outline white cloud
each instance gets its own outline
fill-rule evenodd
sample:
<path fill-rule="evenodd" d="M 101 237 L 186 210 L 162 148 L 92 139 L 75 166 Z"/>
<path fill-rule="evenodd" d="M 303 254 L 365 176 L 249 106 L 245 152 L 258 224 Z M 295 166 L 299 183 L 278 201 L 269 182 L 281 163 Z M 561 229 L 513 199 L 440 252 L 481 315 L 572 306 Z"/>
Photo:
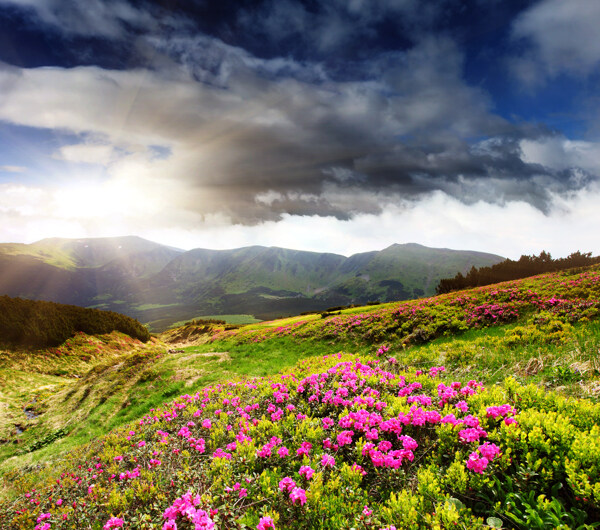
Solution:
<path fill-rule="evenodd" d="M 600 27 L 600 3 L 596 0 L 542 0 L 521 14 L 513 24 L 513 37 L 518 40 L 523 38 L 531 46 L 524 56 L 515 59 L 514 65 L 515 71 L 528 84 L 538 83 L 540 74 L 546 74 L 552 77 L 564 72 L 580 75 L 586 75 L 596 70 L 600 62 L 600 40 L 598 36 L 598 27 Z"/>
<path fill-rule="evenodd" d="M 22 166 L 6 165 L 0 165 L 0 172 L 13 173 L 23 173 L 27 171 L 27 168 Z"/>
<path fill-rule="evenodd" d="M 114 158 L 113 151 L 113 147 L 110 145 L 83 143 L 85 144 L 75 144 L 62 146 L 54 156 L 55 158 L 69 162 L 93 164 L 101 165 L 105 166 L 111 163 Z"/>
<path fill-rule="evenodd" d="M 77 133 L 94 133 L 104 136 L 113 141 L 145 144 L 158 143 L 177 138 L 177 130 L 189 131 L 198 116 L 194 109 L 203 108 L 207 117 L 211 117 L 211 90 L 200 93 L 192 83 L 175 79 L 167 80 L 155 73 L 143 70 L 123 71 L 110 71 L 95 67 L 83 67 L 68 69 L 53 67 L 45 68 L 0 70 L 0 85 L 3 89 L 0 105 L 0 119 L 16 124 L 41 128 L 66 130 Z"/>
<path fill-rule="evenodd" d="M 562 136 L 553 136 L 532 140 L 522 140 L 520 144 L 523 161 L 530 163 L 536 163 L 553 169 L 562 170 L 573 168 L 580 168 L 600 178 L 600 143 L 581 140 L 576 141 L 570 140 Z"/>
<path fill-rule="evenodd" d="M 418 202 L 388 205 L 381 214 L 360 214 L 349 220 L 317 217 L 285 216 L 281 222 L 266 222 L 256 227 L 226 226 L 200 234 L 201 246 L 208 248 L 229 248 L 251 244 L 269 245 L 349 254 L 383 248 L 394 243 L 415 242 L 434 247 L 487 251 L 516 259 L 522 254 L 531 254 L 546 250 L 557 256 L 565 256 L 577 250 L 600 254 L 600 243 L 594 236 L 600 224 L 600 212 L 597 205 L 600 200 L 600 188 L 596 186 L 575 193 L 569 198 L 554 196 L 551 211 L 547 216 L 526 202 L 515 201 L 500 205 L 481 201 L 469 206 L 441 192 L 436 192 Z"/>
<path fill-rule="evenodd" d="M 256 202 L 264 204 L 270 206 L 276 201 L 281 201 L 285 199 L 284 195 L 278 192 L 271 190 L 270 190 L 256 194 L 255 199 Z"/>
<path fill-rule="evenodd" d="M 185 70 L 156 70 L 110 71 L 95 67 L 18 69 L 0 70 L 0 86 L 4 87 L 0 105 L 0 119 L 24 126 L 64 130 L 89 138 L 80 144 L 61 146 L 54 155 L 65 161 L 102 164 L 113 181 L 126 179 L 127 153 L 142 153 L 158 146 L 169 150 L 164 160 L 146 160 L 134 170 L 146 174 L 139 182 L 169 179 L 175 189 L 185 187 L 186 193 L 168 193 L 174 207 L 203 215 L 221 212 L 235 221 L 253 223 L 276 218 L 283 213 L 335 215 L 342 218 L 358 211 L 377 212 L 356 182 L 386 194 L 388 186 L 399 183 L 410 188 L 411 173 L 467 156 L 463 137 L 500 130 L 505 122 L 489 113 L 486 95 L 461 81 L 462 58 L 457 48 L 448 39 L 427 39 L 410 51 L 386 58 L 381 68 L 387 74 L 383 80 L 370 77 L 359 81 L 308 83 L 293 76 L 270 78 L 254 71 L 272 67 L 242 51 L 206 38 L 181 44 L 195 58 L 203 41 L 226 73 L 218 74 L 223 86 L 199 82 Z M 386 154 L 404 158 L 404 151 L 395 151 L 401 134 L 427 138 L 435 157 L 417 146 L 411 159 L 396 160 Z M 339 201 L 327 185 L 332 180 L 346 186 Z M 264 193 L 279 193 L 286 200 L 275 200 Z"/>
<path fill-rule="evenodd" d="M 12 183 L 0 188 L 0 240 L 31 240 L 49 236 L 81 237 L 135 234 L 173 245 L 218 248 L 260 244 L 350 253 L 411 241 L 434 246 L 477 249 L 518 257 L 519 252 L 590 250 L 585 227 L 600 226 L 599 220 L 585 195 L 575 191 L 561 202 L 545 179 L 511 173 L 522 161 L 494 136 L 512 128 L 489 110 L 491 104 L 483 91 L 467 85 L 462 78 L 463 65 L 460 51 L 450 39 L 424 39 L 408 52 L 389 54 L 364 72 L 366 80 L 335 82 L 320 74 L 318 65 L 299 65 L 291 61 L 265 61 L 206 37 L 166 43 L 163 51 L 181 59 L 184 68 L 114 71 L 93 67 L 0 70 L 0 120 L 19 125 L 75 133 L 88 140 L 58 148 L 54 156 L 66 162 L 103 165 L 103 181 L 76 174 L 64 186 L 20 187 Z M 555 156 L 556 145 L 541 140 L 520 143 L 524 160 L 560 170 L 568 162 L 590 171 L 598 166 L 598 149 L 593 143 L 558 141 L 562 158 Z M 541 190 L 550 200 L 547 216 L 523 200 Z M 468 137 L 493 137 L 471 149 Z M 165 149 L 166 157 L 153 156 L 153 145 Z M 500 169 L 497 176 L 485 173 L 487 164 Z M 349 9 L 368 9 L 368 3 L 354 2 Z M 589 197 L 600 198 L 598 191 L 588 187 Z M 206 58 L 192 69 L 205 50 Z M 468 200 L 469 206 L 448 194 Z M 589 216 L 583 225 L 581 211 Z"/>
<path fill-rule="evenodd" d="M 187 248 L 235 248 L 254 244 L 307 250 L 339 253 L 343 255 L 384 248 L 394 243 L 415 242 L 433 247 L 486 251 L 513 258 L 546 250 L 556 257 L 565 256 L 577 250 L 600 254 L 600 244 L 594 236 L 600 226 L 600 188 L 596 185 L 572 194 L 568 197 L 553 196 L 552 208 L 547 216 L 526 202 L 515 201 L 500 205 L 480 201 L 469 206 L 441 192 L 435 192 L 416 202 L 406 202 L 388 205 L 379 214 L 358 214 L 353 219 L 341 220 L 333 217 L 284 215 L 280 221 L 268 221 L 252 226 L 236 224 L 221 214 L 199 216 L 191 212 L 171 209 L 168 200 L 164 200 L 158 187 L 142 196 L 135 185 L 129 190 L 110 182 L 96 189 L 74 188 L 52 191 L 24 186 L 0 185 L 0 240 L 30 242 L 46 237 L 91 237 L 136 234 L 165 244 Z M 139 221 L 143 209 L 146 220 Z"/>
<path fill-rule="evenodd" d="M 312 50 L 316 49 L 325 54 L 333 54 L 347 46 L 352 46 L 358 41 L 375 37 L 378 29 L 377 25 L 383 22 L 396 25 L 408 38 L 421 34 L 423 27 L 427 26 L 444 12 L 444 2 L 420 2 L 416 0 L 331 0 L 324 2 L 317 2 L 308 7 L 302 3 L 289 0 L 268 0 L 255 6 L 239 11 L 238 21 L 246 31 L 254 35 L 258 35 L 270 42 L 283 43 L 293 41 L 303 43 L 303 47 Z"/>

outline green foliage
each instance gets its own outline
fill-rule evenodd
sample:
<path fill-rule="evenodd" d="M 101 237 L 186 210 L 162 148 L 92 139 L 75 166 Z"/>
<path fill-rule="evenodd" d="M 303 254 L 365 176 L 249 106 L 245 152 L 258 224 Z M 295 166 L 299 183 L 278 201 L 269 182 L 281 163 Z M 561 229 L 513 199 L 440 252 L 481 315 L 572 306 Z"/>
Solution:
<path fill-rule="evenodd" d="M 23 452 L 32 452 L 42 448 L 67 435 L 68 435 L 68 429 L 61 428 L 47 434 L 43 437 L 38 439 L 26 448 Z"/>
<path fill-rule="evenodd" d="M 9 475 L 17 495 L 0 509 L 14 527 L 32 528 L 42 512 L 51 513 L 52 528 L 101 527 L 112 516 L 126 518 L 126 527 L 162 528 L 165 510 L 190 491 L 196 507 L 210 513 L 217 528 L 256 528 L 262 518 L 270 517 L 277 528 L 322 529 L 447 528 L 595 528 L 600 517 L 600 405 L 594 402 L 600 329 L 595 312 L 600 295 L 600 275 L 593 269 L 578 273 L 558 273 L 534 279 L 426 300 L 368 308 L 350 308 L 324 318 L 315 315 L 218 332 L 211 342 L 178 353 L 150 356 L 135 352 L 93 367 L 74 387 L 63 406 L 93 407 L 88 419 L 98 423 L 96 440 L 89 446 L 65 456 L 56 468 Z M 403 451 L 402 439 L 382 424 L 398 418 L 402 434 L 418 444 L 410 457 L 405 453 L 400 466 L 373 461 L 374 447 L 388 441 L 394 450 Z M 291 477 L 306 495 L 306 503 L 294 501 L 280 484 Z M 574 399 L 550 389 L 560 384 L 582 393 L 588 385 L 592 399 Z M 499 451 L 480 470 L 470 465 L 484 454 L 486 442 Z M 183 371 L 195 369 L 202 374 L 192 387 Z M 466 437 L 472 424 L 484 432 L 476 442 Z M 102 437 L 102 428 L 133 422 Z M 303 465 L 315 470 L 310 481 L 299 473 Z M 177 520 L 179 529 L 194 527 L 182 514 Z M 308 454 L 296 454 L 302 443 L 313 444 Z M 351 442 L 341 442 L 340 434 L 352 429 Z M 323 454 L 336 458 L 333 466 L 323 464 Z M 113 389 L 128 384 L 127 397 Z M 108 406 L 118 397 L 119 413 Z M 53 443 L 36 452 L 50 454 Z M 161 406 L 159 401 L 187 393 Z M 58 496 L 64 500 L 63 508 L 54 504 Z M 475 383 L 480 375 L 487 388 Z M 446 372 L 436 366 L 446 360 Z M 264 447 L 275 442 L 270 454 Z M 58 445 L 74 435 L 54 441 Z M 284 446 L 290 454 L 276 452 Z"/>
<path fill-rule="evenodd" d="M 189 491 L 196 496 L 195 506 L 209 512 L 218 528 L 256 528 L 261 518 L 270 516 L 277 528 L 322 529 L 449 528 L 490 528 L 593 528 L 597 526 L 600 452 L 597 421 L 600 406 L 562 398 L 550 392 L 546 398 L 511 379 L 487 391 L 472 383 L 463 387 L 449 378 L 438 379 L 439 371 L 385 372 L 375 361 L 344 354 L 302 361 L 290 372 L 274 377 L 215 385 L 193 395 L 185 394 L 125 428 L 121 428 L 66 457 L 47 482 L 17 479 L 21 494 L 12 504 L 0 505 L 0 513 L 15 528 L 30 528 L 41 514 L 49 513 L 55 528 L 103 524 L 116 514 L 132 527 L 161 528 L 166 510 Z M 416 407 L 397 390 L 419 382 L 418 396 L 439 397 L 440 388 L 472 388 L 442 405 L 436 402 L 422 408 L 442 414 L 429 422 L 403 421 L 402 434 L 417 443 L 399 468 L 373 464 L 363 434 L 393 418 L 414 418 Z M 480 473 L 469 469 L 465 462 L 480 444 L 460 441 L 461 424 L 443 423 L 439 419 L 452 411 L 459 419 L 476 418 L 488 442 L 497 446 L 500 454 Z M 295 503 L 280 484 L 290 478 L 301 488 L 307 502 Z M 310 395 L 346 395 L 345 388 L 358 402 L 319 403 Z M 492 408 L 506 400 L 514 405 L 514 422 L 506 423 Z M 376 418 L 368 429 L 345 423 L 351 412 Z M 403 448 L 397 437 L 381 428 L 376 443 L 387 441 L 392 447 Z M 353 432 L 351 444 L 331 448 L 349 426 Z M 376 408 L 360 403 L 362 396 L 371 394 L 387 406 Z M 306 443 L 310 444 L 307 454 L 297 457 L 294 451 Z M 305 465 L 315 473 L 307 479 L 298 472 Z M 469 410 L 462 415 L 455 405 L 463 400 Z M 323 465 L 323 454 L 335 457 L 333 465 Z M 177 528 L 188 528 L 185 517 L 180 517 Z M 289 448 L 289 454 L 278 455 L 279 447 Z M 331 418 L 332 424 L 324 427 L 323 418 Z M 269 443 L 274 448 L 261 455 Z"/>
<path fill-rule="evenodd" d="M 465 277 L 460 271 L 454 278 L 445 278 L 440 281 L 436 289 L 436 294 L 442 294 L 471 287 L 483 286 L 526 277 L 548 272 L 589 266 L 600 262 L 600 257 L 592 257 L 591 252 L 585 253 L 578 251 L 571 254 L 565 258 L 553 259 L 549 253 L 542 251 L 539 256 L 522 255 L 519 260 L 515 261 L 509 259 L 493 265 L 477 268 L 473 266 Z"/>
<path fill-rule="evenodd" d="M 137 321 L 124 315 L 110 311 L 104 311 L 42 301 L 36 301 L 0 296 L 0 336 L 5 344 L 42 348 L 40 347 L 56 346 L 62 343 L 77 332 L 83 332 L 89 334 L 101 334 L 119 331 L 139 340 L 146 341 L 151 337 L 148 330 Z"/>

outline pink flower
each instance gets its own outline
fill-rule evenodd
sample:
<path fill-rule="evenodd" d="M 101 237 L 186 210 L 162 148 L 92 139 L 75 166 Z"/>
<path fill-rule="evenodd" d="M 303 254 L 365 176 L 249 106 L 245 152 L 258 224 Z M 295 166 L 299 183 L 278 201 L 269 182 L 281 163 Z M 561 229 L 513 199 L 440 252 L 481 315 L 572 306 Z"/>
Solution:
<path fill-rule="evenodd" d="M 111 517 L 105 524 L 103 527 L 103 530 L 108 530 L 114 528 L 119 528 L 123 526 L 124 522 L 123 518 Z"/>
<path fill-rule="evenodd" d="M 483 474 L 483 472 L 486 468 L 488 464 L 488 459 L 484 457 L 480 457 L 476 452 L 472 452 L 469 457 L 467 461 L 467 468 L 477 473 Z"/>
<path fill-rule="evenodd" d="M 306 502 L 306 494 L 305 490 L 297 487 L 296 487 L 291 491 L 290 495 L 290 499 L 294 505 L 297 501 L 299 501 L 301 506 L 303 506 Z"/>
<path fill-rule="evenodd" d="M 225 452 L 222 448 L 218 448 L 213 454 L 213 458 L 223 458 L 229 460 L 233 459 L 232 458 L 232 454 Z"/>
<path fill-rule="evenodd" d="M 403 444 L 403 448 L 409 450 L 413 450 L 417 448 L 418 447 L 418 443 L 412 438 L 408 436 L 402 436 L 400 438 Z"/>
<path fill-rule="evenodd" d="M 381 441 L 378 445 L 378 448 L 380 451 L 385 453 L 385 452 L 389 451 L 392 447 L 392 443 L 386 440 L 383 440 L 385 441 Z"/>
<path fill-rule="evenodd" d="M 478 446 L 479 453 L 484 457 L 490 461 L 500 454 L 500 448 L 496 445 L 487 441 L 483 445 Z"/>
<path fill-rule="evenodd" d="M 268 517 L 262 517 L 259 522 L 257 526 L 257 530 L 267 530 L 270 528 L 276 529 L 273 521 L 272 518 L 267 516 Z"/>
<path fill-rule="evenodd" d="M 389 346 L 385 345 L 382 345 L 377 351 L 377 356 L 385 354 L 388 350 L 389 352 Z"/>
<path fill-rule="evenodd" d="M 335 460 L 333 456 L 327 454 L 323 454 L 322 457 L 321 464 L 325 467 L 334 467 L 335 465 Z"/>
<path fill-rule="evenodd" d="M 265 444 L 261 449 L 257 451 L 257 456 L 261 457 L 262 458 L 266 458 L 272 455 L 272 451 L 273 447 L 269 444 Z"/>
<path fill-rule="evenodd" d="M 154 467 L 161 465 L 161 460 L 156 459 L 152 459 L 149 461 L 148 468 L 150 469 Z"/>
<path fill-rule="evenodd" d="M 462 411 L 463 412 L 467 412 L 469 409 L 468 404 L 464 400 L 455 404 L 455 407 Z"/>
<path fill-rule="evenodd" d="M 37 518 L 37 522 L 41 522 L 47 519 L 51 518 L 51 514 L 49 513 L 43 513 Z"/>
<path fill-rule="evenodd" d="M 354 435 L 354 431 L 348 430 L 346 430 L 337 435 L 337 441 L 340 446 L 346 445 L 352 443 L 352 436 Z"/>
<path fill-rule="evenodd" d="M 286 477 L 280 481 L 279 484 L 279 490 L 282 492 L 290 491 L 294 489 L 296 485 L 295 481 L 291 478 L 290 477 Z"/>
<path fill-rule="evenodd" d="M 213 521 L 209 517 L 208 513 L 203 510 L 197 510 L 190 519 L 194 524 L 196 530 L 213 530 L 215 526 Z"/>
<path fill-rule="evenodd" d="M 299 474 L 309 480 L 311 479 L 314 473 L 314 470 L 309 466 L 301 466 L 300 471 L 299 469 Z"/>
<path fill-rule="evenodd" d="M 278 456 L 281 458 L 283 458 L 289 455 L 289 451 L 284 445 L 283 447 L 279 448 L 277 452 Z"/>
<path fill-rule="evenodd" d="M 61 506 L 63 502 L 64 501 L 60 498 L 56 501 L 56 505 L 59 506 Z"/>
<path fill-rule="evenodd" d="M 514 415 L 515 411 L 513 407 L 508 404 L 497 406 L 491 406 L 486 409 L 487 415 L 489 417 L 495 418 L 500 417 L 504 417 L 507 415 Z"/>
<path fill-rule="evenodd" d="M 306 455 L 307 456 L 312 448 L 312 444 L 309 442 L 302 442 L 301 446 L 297 451 L 297 455 L 300 456 Z"/>
<path fill-rule="evenodd" d="M 363 509 L 362 513 L 365 517 L 369 517 L 371 516 L 373 512 L 369 507 L 365 505 Z"/>
<path fill-rule="evenodd" d="M 140 447 L 140 448 L 145 446 L 146 444 L 147 443 L 143 440 L 142 440 L 138 442 L 138 447 Z"/>
<path fill-rule="evenodd" d="M 487 437 L 487 433 L 479 427 L 475 428 L 462 429 L 459 433 L 459 437 L 462 443 L 466 443 L 470 442 L 477 441 L 482 437 Z"/>
<path fill-rule="evenodd" d="M 322 419 L 322 424 L 324 429 L 327 429 L 333 426 L 334 425 L 334 421 L 330 418 L 328 417 L 326 417 Z"/>
<path fill-rule="evenodd" d="M 367 473 L 360 465 L 355 462 L 352 466 L 351 468 L 353 472 L 359 473 L 364 476 L 364 475 L 368 474 Z"/>

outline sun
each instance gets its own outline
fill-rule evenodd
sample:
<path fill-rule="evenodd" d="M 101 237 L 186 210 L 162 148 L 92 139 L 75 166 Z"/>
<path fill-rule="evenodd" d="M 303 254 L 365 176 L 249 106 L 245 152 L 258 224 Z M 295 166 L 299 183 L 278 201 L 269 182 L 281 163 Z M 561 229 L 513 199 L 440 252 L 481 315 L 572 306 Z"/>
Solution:
<path fill-rule="evenodd" d="M 95 183 L 75 184 L 57 190 L 54 195 L 55 215 L 60 218 L 78 220 L 104 219 L 122 215 L 127 212 L 128 204 L 131 204 L 135 190 L 109 181 Z"/>

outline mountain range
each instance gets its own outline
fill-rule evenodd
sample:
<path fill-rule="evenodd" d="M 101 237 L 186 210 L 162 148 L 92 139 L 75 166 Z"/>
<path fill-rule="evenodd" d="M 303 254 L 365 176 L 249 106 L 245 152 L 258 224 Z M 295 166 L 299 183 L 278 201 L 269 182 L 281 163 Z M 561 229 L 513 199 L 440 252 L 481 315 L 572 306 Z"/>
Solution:
<path fill-rule="evenodd" d="M 159 244 L 134 236 L 111 238 L 66 239 L 56 238 L 46 239 L 30 244 L 0 243 L 0 294 L 37 300 L 44 300 L 117 311 L 149 324 L 155 330 L 161 330 L 175 322 L 205 316 L 243 314 L 265 319 L 307 311 L 322 310 L 332 306 L 401 300 L 433 295 L 440 279 L 454 276 L 458 272 L 466 273 L 471 267 L 489 266 L 504 260 L 501 256 L 479 252 L 429 248 L 415 243 L 395 244 L 383 250 L 360 253 L 347 257 L 338 254 L 310 252 L 274 247 L 253 246 L 229 250 L 194 249 L 187 251 Z"/>

